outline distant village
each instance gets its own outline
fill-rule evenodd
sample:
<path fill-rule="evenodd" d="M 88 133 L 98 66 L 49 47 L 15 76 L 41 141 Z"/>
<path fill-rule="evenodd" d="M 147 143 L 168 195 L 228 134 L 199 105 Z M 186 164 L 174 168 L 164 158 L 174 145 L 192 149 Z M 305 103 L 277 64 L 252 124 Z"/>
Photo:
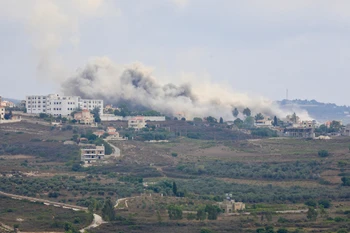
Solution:
<path fill-rule="evenodd" d="M 115 107 L 109 104 L 105 105 L 103 100 L 91 99 L 83 99 L 78 96 L 63 96 L 56 94 L 50 94 L 48 95 L 38 95 L 26 96 L 26 99 L 17 105 L 9 101 L 3 100 L 0 96 L 0 123 L 11 123 L 21 121 L 23 116 L 37 116 L 41 118 L 51 117 L 53 125 L 58 125 L 65 121 L 69 120 L 71 123 L 92 126 L 102 122 L 127 121 L 128 127 L 136 131 L 141 130 L 147 126 L 147 122 L 163 122 L 167 120 L 178 120 L 207 122 L 208 124 L 215 123 L 220 123 L 225 124 L 230 128 L 249 134 L 251 128 L 264 129 L 276 132 L 276 136 L 285 137 L 307 138 L 318 139 L 327 139 L 338 136 L 350 136 L 350 125 L 343 125 L 341 121 L 331 120 L 321 123 L 314 120 L 310 120 L 306 121 L 299 118 L 295 113 L 284 118 L 286 119 L 279 119 L 275 116 L 265 116 L 259 113 L 254 116 L 251 115 L 251 111 L 248 107 L 240 112 L 236 107 L 232 113 L 236 119 L 233 121 L 224 121 L 221 117 L 219 120 L 211 116 L 203 118 L 197 117 L 188 120 L 185 113 L 179 113 L 171 118 L 164 116 L 157 112 L 151 110 L 142 115 L 132 115 L 125 106 L 119 107 Z M 101 134 L 108 133 L 110 137 L 114 137 L 120 139 L 118 132 L 114 131 L 112 135 L 110 130 L 97 132 L 96 134 Z"/>

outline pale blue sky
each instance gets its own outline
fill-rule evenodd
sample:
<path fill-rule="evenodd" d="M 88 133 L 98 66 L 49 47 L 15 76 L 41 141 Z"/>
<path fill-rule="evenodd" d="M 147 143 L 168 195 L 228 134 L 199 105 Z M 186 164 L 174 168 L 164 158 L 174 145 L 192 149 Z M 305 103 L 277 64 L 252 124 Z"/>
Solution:
<path fill-rule="evenodd" d="M 106 56 L 118 64 L 127 64 L 137 61 L 154 68 L 154 75 L 162 82 L 172 81 L 177 83 L 185 81 L 184 74 L 190 74 L 197 81 L 203 79 L 229 86 L 232 91 L 264 96 L 276 100 L 284 98 L 287 87 L 290 98 L 315 99 L 321 101 L 350 105 L 350 92 L 348 88 L 350 83 L 350 2 L 346 0 L 249 0 L 245 1 L 227 0 L 67 0 L 0 0 L 0 95 L 10 97 L 23 99 L 25 95 L 39 93 L 43 94 L 59 91 L 59 82 L 87 62 L 91 57 Z M 41 60 L 46 62 L 50 68 L 40 69 Z"/>

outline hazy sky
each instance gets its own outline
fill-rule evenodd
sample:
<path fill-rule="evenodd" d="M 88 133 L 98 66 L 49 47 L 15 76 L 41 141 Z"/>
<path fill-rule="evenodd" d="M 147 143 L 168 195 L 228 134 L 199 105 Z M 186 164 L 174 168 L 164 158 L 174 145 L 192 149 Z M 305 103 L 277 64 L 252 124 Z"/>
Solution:
<path fill-rule="evenodd" d="M 194 83 L 208 80 L 229 87 L 232 91 L 270 98 L 275 100 L 285 98 L 287 87 L 290 98 L 313 99 L 350 106 L 350 0 L 344 0 L 190 0 L 21 0 L 0 0 L 0 95 L 21 99 L 30 94 L 46 94 L 60 91 L 60 82 L 68 77 L 93 57 L 105 56 L 119 64 L 129 64 L 137 61 L 154 68 L 153 75 L 163 82 L 185 82 L 190 78 Z"/>

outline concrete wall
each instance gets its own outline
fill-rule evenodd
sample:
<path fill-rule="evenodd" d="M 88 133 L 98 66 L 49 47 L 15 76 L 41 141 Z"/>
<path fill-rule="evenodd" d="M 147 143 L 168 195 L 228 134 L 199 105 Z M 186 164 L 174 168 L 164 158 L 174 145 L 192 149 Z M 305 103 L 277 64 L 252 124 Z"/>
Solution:
<path fill-rule="evenodd" d="M 121 120 L 125 119 L 121 116 L 116 116 L 113 114 L 105 114 L 100 116 L 102 122 L 103 121 L 115 121 Z"/>
<path fill-rule="evenodd" d="M 101 116 L 101 121 L 116 121 L 120 120 L 123 121 L 127 121 L 133 118 L 135 118 L 135 116 L 128 116 L 124 117 L 120 116 L 116 116 L 113 114 L 105 114 Z M 145 120 L 146 121 L 165 121 L 165 116 L 143 116 L 143 117 Z"/>

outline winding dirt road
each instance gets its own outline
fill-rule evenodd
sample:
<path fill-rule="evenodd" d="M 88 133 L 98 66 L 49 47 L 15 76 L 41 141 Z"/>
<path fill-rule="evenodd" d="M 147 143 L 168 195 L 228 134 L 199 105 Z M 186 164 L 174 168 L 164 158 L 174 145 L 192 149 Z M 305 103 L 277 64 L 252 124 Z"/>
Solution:
<path fill-rule="evenodd" d="M 89 208 L 73 205 L 51 201 L 44 199 L 30 197 L 17 195 L 13 194 L 7 193 L 0 191 L 0 195 L 6 196 L 14 199 L 21 200 L 28 200 L 32 202 L 40 202 L 44 204 L 45 205 L 50 205 L 61 208 L 70 209 L 74 210 L 75 211 L 83 211 L 87 212 Z M 96 214 L 93 214 L 93 219 L 92 223 L 88 226 L 80 230 L 80 232 L 83 232 L 88 229 L 95 228 L 104 223 L 105 223 L 102 218 L 102 217 Z"/>

